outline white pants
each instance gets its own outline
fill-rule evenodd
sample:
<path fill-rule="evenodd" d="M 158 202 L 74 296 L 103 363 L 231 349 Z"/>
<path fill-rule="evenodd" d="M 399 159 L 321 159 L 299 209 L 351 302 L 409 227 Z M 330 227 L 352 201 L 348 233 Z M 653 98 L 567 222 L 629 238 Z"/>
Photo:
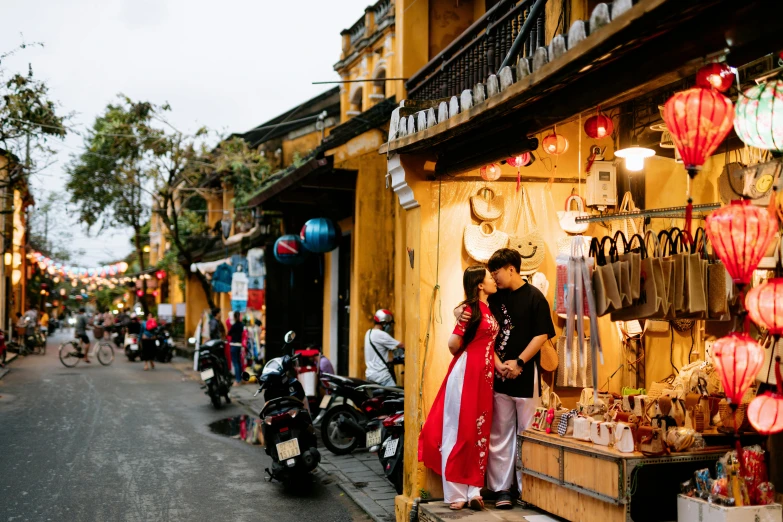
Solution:
<path fill-rule="evenodd" d="M 534 392 L 534 398 L 518 398 L 499 393 L 494 393 L 493 400 L 493 419 L 490 437 L 489 455 L 487 473 L 487 485 L 489 489 L 496 492 L 507 491 L 511 489 L 515 470 L 517 474 L 517 482 L 521 491 L 522 478 L 520 469 L 517 465 L 520 457 L 517 453 L 517 436 L 531 426 L 536 409 L 540 403 L 537 368 L 536 370 Z"/>
<path fill-rule="evenodd" d="M 449 504 L 457 502 L 466 502 L 473 498 L 480 496 L 480 488 L 463 484 L 446 481 L 446 466 L 451 452 L 457 440 L 459 425 L 459 419 L 462 395 L 467 358 L 467 353 L 463 352 L 451 371 L 446 387 L 443 418 L 443 427 L 441 451 L 442 467 L 442 478 L 444 494 L 444 502 Z"/>

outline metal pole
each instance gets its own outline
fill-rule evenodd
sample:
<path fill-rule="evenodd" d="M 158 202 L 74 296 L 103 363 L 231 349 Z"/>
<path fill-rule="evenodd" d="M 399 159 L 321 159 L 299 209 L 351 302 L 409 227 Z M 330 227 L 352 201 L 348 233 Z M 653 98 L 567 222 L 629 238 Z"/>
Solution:
<path fill-rule="evenodd" d="M 536 0 L 536 2 L 533 6 L 520 31 L 517 35 L 508 53 L 501 64 L 499 70 L 511 63 L 513 57 L 519 54 L 527 38 L 546 2 L 546 0 Z"/>

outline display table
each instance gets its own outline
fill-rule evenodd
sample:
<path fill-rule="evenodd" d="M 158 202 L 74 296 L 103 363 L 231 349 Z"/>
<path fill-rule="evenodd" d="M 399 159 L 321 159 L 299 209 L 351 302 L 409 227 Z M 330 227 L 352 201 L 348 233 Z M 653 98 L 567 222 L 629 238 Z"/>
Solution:
<path fill-rule="evenodd" d="M 707 467 L 714 469 L 714 462 L 729 450 L 730 446 L 714 446 L 698 451 L 676 453 L 660 457 L 648 457 L 639 452 L 623 453 L 611 448 L 543 432 L 528 430 L 519 437 L 522 478 L 522 499 L 546 511 L 572 521 L 589 522 L 650 522 L 677 520 L 677 496 L 681 483 L 690 478 L 695 470 Z"/>

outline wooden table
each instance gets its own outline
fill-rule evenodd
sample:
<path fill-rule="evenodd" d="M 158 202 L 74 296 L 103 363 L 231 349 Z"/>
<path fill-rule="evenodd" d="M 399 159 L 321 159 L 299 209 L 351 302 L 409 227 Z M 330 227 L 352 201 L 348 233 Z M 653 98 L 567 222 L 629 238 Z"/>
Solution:
<path fill-rule="evenodd" d="M 639 452 L 623 453 L 611 448 L 543 432 L 527 430 L 519 438 L 521 461 L 523 500 L 554 514 L 572 521 L 587 522 L 610 522 L 668 520 L 676 520 L 676 497 L 680 482 L 687 480 L 695 469 L 707 467 L 714 469 L 713 463 L 731 448 L 727 446 L 708 447 L 704 450 L 676 453 L 661 457 L 648 457 Z M 632 500 L 637 503 L 632 517 Z"/>

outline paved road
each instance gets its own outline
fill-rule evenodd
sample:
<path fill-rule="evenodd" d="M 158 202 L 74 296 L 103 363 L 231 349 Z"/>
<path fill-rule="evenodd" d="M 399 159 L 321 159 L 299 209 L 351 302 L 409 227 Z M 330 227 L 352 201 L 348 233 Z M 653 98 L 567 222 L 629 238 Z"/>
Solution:
<path fill-rule="evenodd" d="M 280 484 L 264 482 L 264 469 L 270 462 L 261 448 L 209 432 L 209 422 L 245 412 L 233 404 L 216 412 L 196 383 L 184 379 L 180 371 L 160 363 L 155 371 L 144 372 L 140 363 L 129 363 L 119 352 L 112 366 L 102 367 L 95 361 L 70 369 L 60 365 L 55 346 L 66 337 L 54 337 L 45 356 L 30 356 L 12 363 L 10 373 L 0 380 L 0 521 L 277 521 L 334 521 L 369 520 L 324 476 L 315 476 L 311 484 L 286 492 Z"/>

